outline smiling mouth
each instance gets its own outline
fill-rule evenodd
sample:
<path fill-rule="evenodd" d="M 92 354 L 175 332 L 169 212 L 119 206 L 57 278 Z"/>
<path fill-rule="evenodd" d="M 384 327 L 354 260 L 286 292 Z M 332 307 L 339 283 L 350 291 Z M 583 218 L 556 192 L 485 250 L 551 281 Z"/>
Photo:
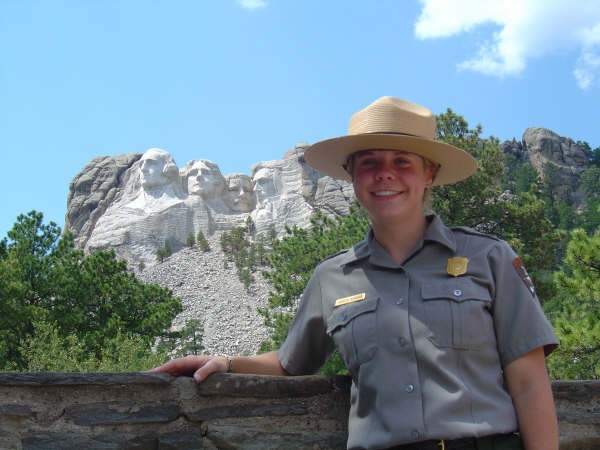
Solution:
<path fill-rule="evenodd" d="M 387 191 L 376 191 L 371 194 L 377 197 L 383 197 L 397 195 L 401 194 L 403 192 L 397 191 L 391 191 L 385 190 Z"/>

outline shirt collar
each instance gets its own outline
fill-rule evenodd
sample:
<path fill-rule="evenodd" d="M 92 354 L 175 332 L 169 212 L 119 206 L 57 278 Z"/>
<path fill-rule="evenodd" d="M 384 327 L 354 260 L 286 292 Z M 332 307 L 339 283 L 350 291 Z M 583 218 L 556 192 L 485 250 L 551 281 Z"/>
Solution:
<path fill-rule="evenodd" d="M 451 229 L 445 225 L 439 216 L 435 215 L 427 216 L 430 223 L 424 235 L 424 241 L 437 242 L 445 246 L 453 252 L 456 252 L 457 245 L 455 236 Z"/>
<path fill-rule="evenodd" d="M 360 241 L 340 257 L 340 266 L 344 266 L 352 263 L 372 256 L 378 260 L 387 258 L 391 260 L 385 251 L 375 239 L 372 229 L 369 229 L 364 240 Z M 431 215 L 426 218 L 429 223 L 423 238 L 423 243 L 428 242 L 436 242 L 448 248 L 454 253 L 456 250 L 456 240 L 452 230 L 445 226 L 442 220 L 436 215 Z"/>

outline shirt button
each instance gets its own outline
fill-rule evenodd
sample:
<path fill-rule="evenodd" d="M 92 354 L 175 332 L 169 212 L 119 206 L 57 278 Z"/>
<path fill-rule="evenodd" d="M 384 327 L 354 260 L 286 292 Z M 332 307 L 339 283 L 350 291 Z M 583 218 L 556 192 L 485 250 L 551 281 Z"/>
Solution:
<path fill-rule="evenodd" d="M 406 342 L 405 338 L 403 337 L 399 337 L 398 340 L 398 342 L 400 346 L 404 346 Z"/>
<path fill-rule="evenodd" d="M 404 303 L 404 299 L 401 297 L 397 299 L 396 302 L 397 305 L 400 305 Z"/>
<path fill-rule="evenodd" d="M 408 393 L 412 393 L 414 390 L 414 385 L 410 384 L 408 384 L 407 386 L 406 384 L 405 391 Z"/>
<path fill-rule="evenodd" d="M 454 291 L 454 296 L 459 297 L 462 295 L 462 290 L 458 289 L 457 289 L 455 290 Z"/>

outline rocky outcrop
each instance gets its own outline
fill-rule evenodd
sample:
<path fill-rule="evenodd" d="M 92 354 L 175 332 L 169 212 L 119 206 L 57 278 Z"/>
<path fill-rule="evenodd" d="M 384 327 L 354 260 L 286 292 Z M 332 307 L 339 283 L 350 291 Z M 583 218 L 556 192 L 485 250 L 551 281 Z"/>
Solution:
<path fill-rule="evenodd" d="M 129 153 L 114 157 L 103 156 L 92 159 L 72 181 L 69 188 L 67 213 L 65 219 L 65 228 L 78 237 L 78 242 L 84 246 L 99 217 L 103 215 L 112 203 L 117 200 L 121 191 L 120 186 L 127 184 L 127 180 L 123 180 L 125 172 L 143 155 L 139 153 Z"/>
<path fill-rule="evenodd" d="M 199 385 L 190 378 L 173 378 L 164 374 L 136 373 L 96 374 L 0 373 L 0 447 L 19 449 L 162 449 L 166 450 L 221 449 L 346 449 L 348 408 L 350 403 L 350 380 L 346 377 L 307 376 L 303 377 L 282 377 L 229 374 L 215 374 Z M 552 383 L 559 422 L 560 450 L 592 450 L 600 447 L 600 381 L 560 381 Z"/>
<path fill-rule="evenodd" d="M 524 133 L 521 141 L 507 141 L 502 144 L 503 151 L 520 161 L 530 163 L 542 179 L 547 175 L 548 166 L 553 167 L 552 176 L 559 177 L 555 182 L 555 186 L 562 186 L 562 190 L 568 189 L 574 193 L 579 187 L 579 174 L 589 167 L 590 148 L 586 144 L 573 141 L 569 138 L 562 137 L 550 130 L 543 128 L 528 128 Z"/>
<path fill-rule="evenodd" d="M 333 214 L 346 213 L 354 198 L 351 185 L 322 175 L 304 164 L 302 157 L 307 144 L 298 144 L 286 153 L 283 159 L 256 163 L 251 169 L 252 175 L 239 174 L 223 175 L 216 164 L 204 159 L 189 161 L 180 170 L 169 152 L 156 148 L 150 149 L 143 154 L 136 153 L 93 159 L 74 179 L 70 186 L 65 228 L 73 233 L 78 246 L 88 251 L 111 248 L 133 267 L 154 265 L 156 250 L 168 242 L 173 252 L 181 249 L 190 235 L 195 236 L 201 231 L 206 236 L 242 225 L 250 218 L 254 221 L 256 233 L 266 233 L 272 230 L 278 235 L 283 234 L 286 226 L 307 227 L 311 216 L 317 210 Z"/>

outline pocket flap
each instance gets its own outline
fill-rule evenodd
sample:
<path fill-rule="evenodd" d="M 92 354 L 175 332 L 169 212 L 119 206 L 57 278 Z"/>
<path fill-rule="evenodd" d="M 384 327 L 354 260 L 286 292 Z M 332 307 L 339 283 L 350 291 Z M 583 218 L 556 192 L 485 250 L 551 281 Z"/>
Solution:
<path fill-rule="evenodd" d="M 421 293 L 423 301 L 437 300 L 441 299 L 448 300 L 452 300 L 458 302 L 473 300 L 491 302 L 491 297 L 488 289 L 484 286 L 475 283 L 471 280 L 466 278 L 458 278 L 445 281 L 440 283 L 424 284 L 421 289 Z"/>
<path fill-rule="evenodd" d="M 327 334 L 331 334 L 337 328 L 345 326 L 355 318 L 363 314 L 375 311 L 377 308 L 379 298 L 372 299 L 366 299 L 366 300 L 341 306 L 335 309 L 328 320 Z"/>

